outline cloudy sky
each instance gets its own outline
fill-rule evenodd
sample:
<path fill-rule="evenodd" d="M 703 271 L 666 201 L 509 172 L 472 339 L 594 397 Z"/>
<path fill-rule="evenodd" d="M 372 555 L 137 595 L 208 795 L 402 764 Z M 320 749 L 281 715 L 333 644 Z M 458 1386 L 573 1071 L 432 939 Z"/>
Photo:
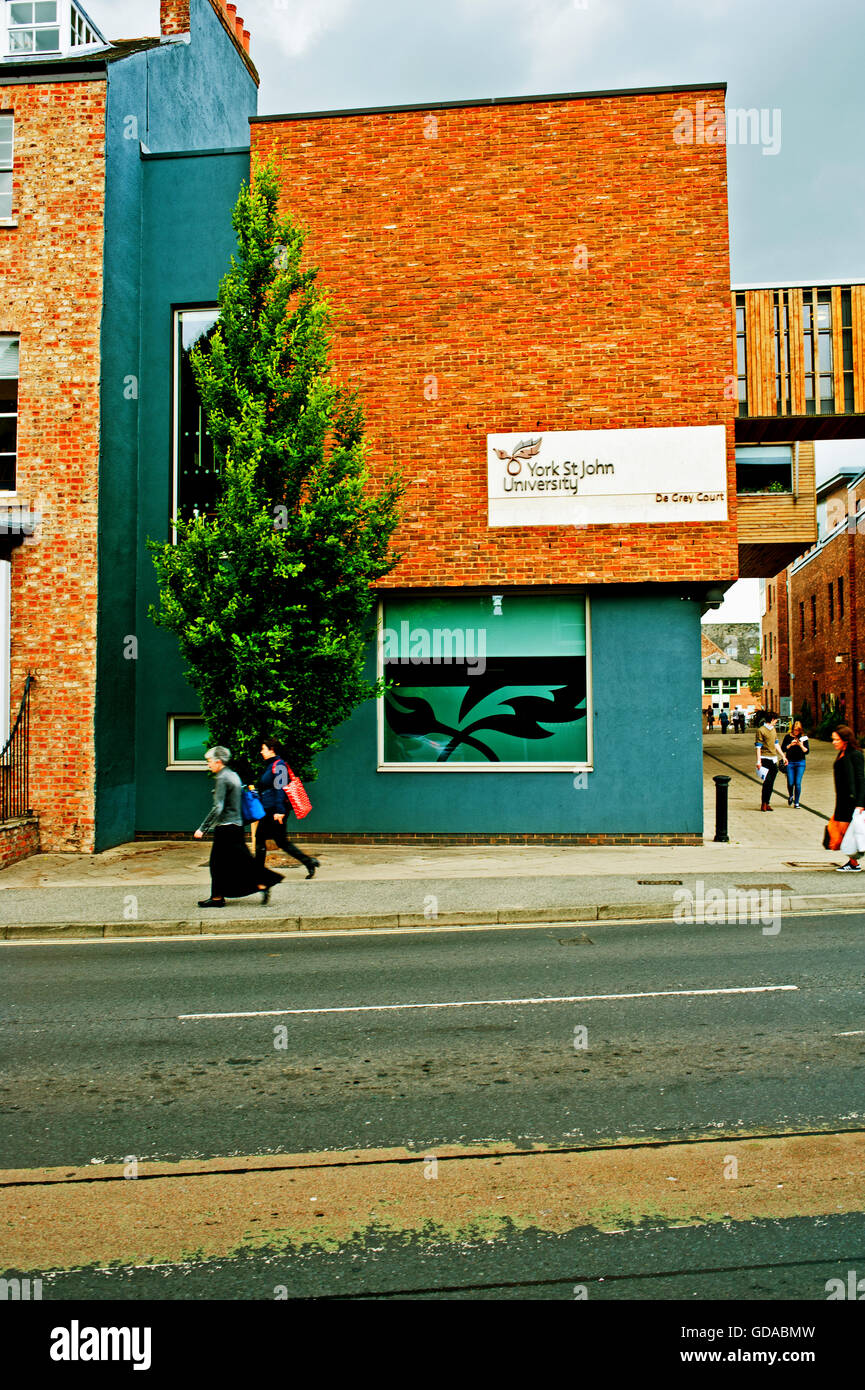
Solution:
<path fill-rule="evenodd" d="M 728 146 L 732 284 L 825 279 L 846 282 L 865 278 L 865 8 L 861 0 L 627 0 L 237 0 L 252 37 L 252 55 L 261 73 L 260 114 L 506 96 L 727 81 L 727 108 L 764 111 L 765 136 L 760 143 Z M 110 39 L 158 33 L 159 0 L 85 0 L 85 6 Z M 818 450 L 818 476 L 827 476 L 845 456 Z M 756 616 L 753 589 L 748 591 L 749 613 Z"/>

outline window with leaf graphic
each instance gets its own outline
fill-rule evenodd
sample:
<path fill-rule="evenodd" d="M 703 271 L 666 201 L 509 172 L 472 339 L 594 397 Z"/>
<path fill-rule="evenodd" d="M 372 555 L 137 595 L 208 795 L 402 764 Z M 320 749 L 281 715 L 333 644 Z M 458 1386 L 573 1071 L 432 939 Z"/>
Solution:
<path fill-rule="evenodd" d="M 450 596 L 417 595 L 387 597 L 382 603 L 382 671 L 388 686 L 381 705 L 380 765 L 393 768 L 480 769 L 534 766 L 569 768 L 590 763 L 587 663 L 587 604 L 583 594 L 498 594 L 488 593 Z"/>

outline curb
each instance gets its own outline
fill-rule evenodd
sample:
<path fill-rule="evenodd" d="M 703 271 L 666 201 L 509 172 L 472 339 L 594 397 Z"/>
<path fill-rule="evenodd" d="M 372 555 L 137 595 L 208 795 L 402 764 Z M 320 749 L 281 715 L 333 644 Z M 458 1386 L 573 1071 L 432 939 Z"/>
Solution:
<path fill-rule="evenodd" d="M 438 926 L 485 926 L 547 923 L 624 922 L 673 919 L 678 909 L 673 903 L 651 904 L 641 903 L 580 905 L 567 909 L 505 909 L 495 912 L 445 912 L 429 918 L 418 914 L 353 914 L 344 916 L 243 918 L 219 917 L 165 921 L 129 921 L 106 923 L 11 923 L 2 928 L 1 940 L 13 941 L 54 938 L 63 940 L 259 934 L 297 934 L 308 932 L 410 928 L 430 930 Z M 844 893 L 832 895 L 783 895 L 772 904 L 779 911 L 799 914 L 835 912 L 841 910 L 865 910 L 865 894 Z M 704 905 L 705 925 L 713 925 L 711 901 Z M 694 925 L 694 908 L 689 919 L 680 924 Z"/>

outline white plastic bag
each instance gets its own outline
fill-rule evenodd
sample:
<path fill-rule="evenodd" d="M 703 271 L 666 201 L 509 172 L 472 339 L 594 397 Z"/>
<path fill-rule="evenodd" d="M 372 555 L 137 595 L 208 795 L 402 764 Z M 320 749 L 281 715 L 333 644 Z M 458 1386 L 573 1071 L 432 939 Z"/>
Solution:
<path fill-rule="evenodd" d="M 851 857 L 857 857 L 865 852 L 865 813 L 857 809 L 854 813 L 840 846 L 841 851 Z"/>

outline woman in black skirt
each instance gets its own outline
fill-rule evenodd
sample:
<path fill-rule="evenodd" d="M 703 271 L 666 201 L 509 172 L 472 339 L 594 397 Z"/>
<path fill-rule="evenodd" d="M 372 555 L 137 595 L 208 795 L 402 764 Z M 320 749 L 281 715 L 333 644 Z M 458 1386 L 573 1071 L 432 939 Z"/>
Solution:
<path fill-rule="evenodd" d="M 218 745 L 207 751 L 206 758 L 210 771 L 214 774 L 213 807 L 201 826 L 194 832 L 194 838 L 199 839 L 213 826 L 213 841 L 210 858 L 211 894 L 210 899 L 198 902 L 200 907 L 225 907 L 227 897 L 244 897 L 261 890 L 263 906 L 268 902 L 271 887 L 282 880 L 282 876 L 258 864 L 249 851 L 245 838 L 241 807 L 241 782 L 239 776 L 227 766 L 230 756 L 229 750 Z"/>
<path fill-rule="evenodd" d="M 260 753 L 265 762 L 265 768 L 258 782 L 258 794 L 265 811 L 265 818 L 257 823 L 255 839 L 255 862 L 264 870 L 267 842 L 268 838 L 307 869 L 306 879 L 312 879 L 319 864 L 318 860 L 308 856 L 287 837 L 285 821 L 292 809 L 285 792 L 289 779 L 289 771 L 285 748 L 269 736 L 264 736 L 262 740 Z"/>
<path fill-rule="evenodd" d="M 865 808 L 865 756 L 859 748 L 852 729 L 848 726 L 842 725 L 830 735 L 837 754 L 833 767 L 836 801 L 832 819 L 847 824 L 852 820 L 854 812 Z M 857 855 L 850 855 L 846 864 L 837 867 L 838 872 L 862 872 Z"/>

